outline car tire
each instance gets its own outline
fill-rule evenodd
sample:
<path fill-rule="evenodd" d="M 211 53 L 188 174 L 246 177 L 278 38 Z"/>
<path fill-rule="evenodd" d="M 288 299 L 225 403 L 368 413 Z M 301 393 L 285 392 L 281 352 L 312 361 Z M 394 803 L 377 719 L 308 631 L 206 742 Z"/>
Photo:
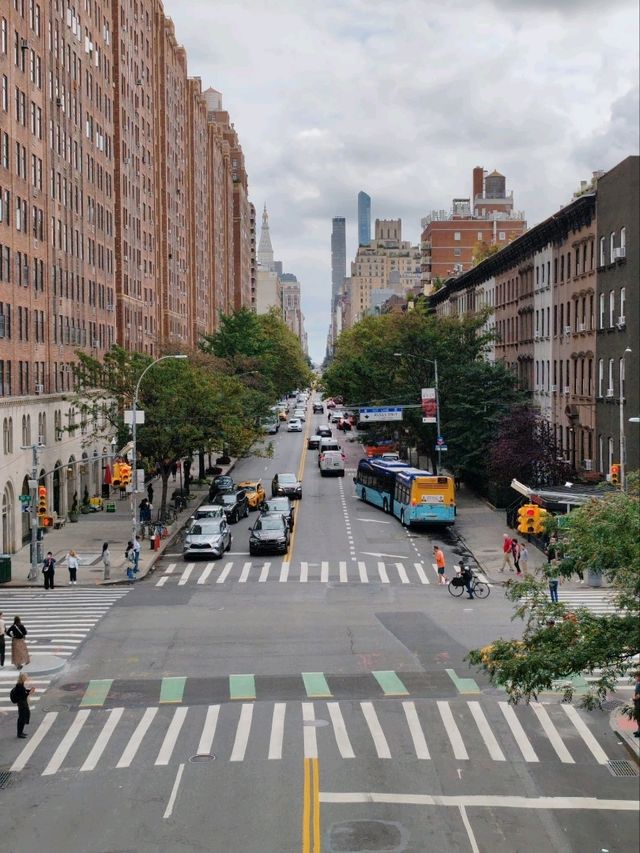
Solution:
<path fill-rule="evenodd" d="M 339 471 L 339 476 L 343 477 L 345 476 L 345 472 L 343 469 L 340 473 Z"/>
<path fill-rule="evenodd" d="M 320 469 L 320 473 L 322 477 L 324 477 L 326 473 L 324 470 Z"/>
<path fill-rule="evenodd" d="M 230 518 L 230 522 L 233 523 L 238 523 L 239 519 L 239 515 L 237 511 L 234 511 Z"/>
<path fill-rule="evenodd" d="M 256 554 L 256 553 L 255 549 L 250 546 L 249 547 L 249 555 L 251 556 L 255 556 Z"/>

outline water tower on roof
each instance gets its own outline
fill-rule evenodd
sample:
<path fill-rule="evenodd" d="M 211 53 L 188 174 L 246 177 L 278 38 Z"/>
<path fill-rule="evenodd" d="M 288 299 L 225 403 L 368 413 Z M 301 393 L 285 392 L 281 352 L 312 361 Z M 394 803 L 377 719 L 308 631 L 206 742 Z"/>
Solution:
<path fill-rule="evenodd" d="M 506 177 L 496 170 L 495 170 L 485 177 L 485 198 L 505 198 L 506 194 Z"/>

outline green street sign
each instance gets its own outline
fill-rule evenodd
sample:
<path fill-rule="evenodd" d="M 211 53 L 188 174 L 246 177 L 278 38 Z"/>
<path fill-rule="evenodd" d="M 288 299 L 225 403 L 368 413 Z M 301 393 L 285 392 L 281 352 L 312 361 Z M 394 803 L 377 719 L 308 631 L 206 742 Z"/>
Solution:
<path fill-rule="evenodd" d="M 30 503 L 31 501 L 31 496 L 29 495 L 21 495 L 20 494 L 19 499 L 21 503 Z"/>

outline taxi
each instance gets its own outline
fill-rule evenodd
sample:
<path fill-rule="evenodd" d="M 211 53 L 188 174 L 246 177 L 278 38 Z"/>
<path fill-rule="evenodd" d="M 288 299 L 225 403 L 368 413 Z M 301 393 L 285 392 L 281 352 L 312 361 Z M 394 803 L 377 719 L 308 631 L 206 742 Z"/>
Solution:
<path fill-rule="evenodd" d="M 257 510 L 260 505 L 266 498 L 266 494 L 263 486 L 261 480 L 257 480 L 253 481 L 245 481 L 238 484 L 238 488 L 245 489 L 248 505 L 251 510 Z"/>

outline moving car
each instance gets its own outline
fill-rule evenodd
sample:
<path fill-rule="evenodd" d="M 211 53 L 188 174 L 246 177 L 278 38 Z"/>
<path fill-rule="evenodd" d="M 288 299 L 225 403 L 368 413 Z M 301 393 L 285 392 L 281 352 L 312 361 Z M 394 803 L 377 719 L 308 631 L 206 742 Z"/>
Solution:
<path fill-rule="evenodd" d="M 222 506 L 223 510 L 228 521 L 232 523 L 238 522 L 240 518 L 246 518 L 249 513 L 249 508 L 246 493 L 243 488 L 236 491 L 219 493 L 214 499 L 213 504 Z"/>
<path fill-rule="evenodd" d="M 289 432 L 302 432 L 303 428 L 300 419 L 296 418 L 293 418 L 288 421 L 287 430 Z"/>
<path fill-rule="evenodd" d="M 257 510 L 259 506 L 266 498 L 266 494 L 261 481 L 257 480 L 253 481 L 247 480 L 238 484 L 238 488 L 242 489 L 246 492 L 247 502 L 250 510 Z"/>
<path fill-rule="evenodd" d="M 282 513 L 268 513 L 259 516 L 250 530 L 249 547 L 250 555 L 272 551 L 286 553 L 289 547 L 290 535 L 289 526 Z"/>
<path fill-rule="evenodd" d="M 308 449 L 317 449 L 319 446 L 322 437 L 319 434 L 309 436 L 307 446 Z"/>
<path fill-rule="evenodd" d="M 319 460 L 319 465 L 321 476 L 335 475 L 344 477 L 345 473 L 344 465 L 345 457 L 341 451 L 332 450 L 328 450 L 320 453 Z"/>
<path fill-rule="evenodd" d="M 302 499 L 302 484 L 293 473 L 278 473 L 273 478 L 271 487 L 272 497 L 281 496 L 285 496 Z"/>
<path fill-rule="evenodd" d="M 304 409 L 300 408 L 295 408 L 293 414 L 293 418 L 296 418 L 302 421 L 305 421 L 306 417 L 306 413 Z"/>
<path fill-rule="evenodd" d="M 264 501 L 260 508 L 261 512 L 269 514 L 276 513 L 282 514 L 287 520 L 290 530 L 293 530 L 294 524 L 294 517 L 295 513 L 294 506 L 288 497 L 276 497 Z"/>
<path fill-rule="evenodd" d="M 338 422 L 346 417 L 346 413 L 341 410 L 335 409 L 329 413 L 328 419 L 330 423 Z"/>
<path fill-rule="evenodd" d="M 280 425 L 279 420 L 268 420 L 263 423 L 262 427 L 265 433 L 270 434 L 276 434 L 279 430 Z"/>
<path fill-rule="evenodd" d="M 279 421 L 282 422 L 287 421 L 288 417 L 288 408 L 284 408 L 279 411 L 278 416 Z"/>
<path fill-rule="evenodd" d="M 216 494 L 227 491 L 233 491 L 236 487 L 233 478 L 227 475 L 217 475 L 212 481 L 209 492 L 209 498 L 211 502 Z"/>
<path fill-rule="evenodd" d="M 324 414 L 324 407 L 322 403 L 314 403 L 313 406 L 313 413 L 316 414 Z"/>
<path fill-rule="evenodd" d="M 183 558 L 188 559 L 198 556 L 219 557 L 226 551 L 230 551 L 232 539 L 228 524 L 225 518 L 209 518 L 194 522 L 185 537 L 183 548 Z"/>
<path fill-rule="evenodd" d="M 210 519 L 215 518 L 219 519 L 224 517 L 224 512 L 221 505 L 204 504 L 197 508 L 190 520 L 193 522 L 202 519 Z"/>
<path fill-rule="evenodd" d="M 326 424 L 322 424 L 317 428 L 316 432 L 319 436 L 324 437 L 332 437 L 332 430 L 330 426 Z"/>

